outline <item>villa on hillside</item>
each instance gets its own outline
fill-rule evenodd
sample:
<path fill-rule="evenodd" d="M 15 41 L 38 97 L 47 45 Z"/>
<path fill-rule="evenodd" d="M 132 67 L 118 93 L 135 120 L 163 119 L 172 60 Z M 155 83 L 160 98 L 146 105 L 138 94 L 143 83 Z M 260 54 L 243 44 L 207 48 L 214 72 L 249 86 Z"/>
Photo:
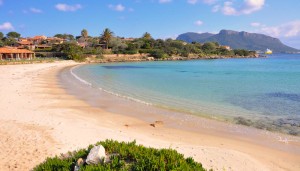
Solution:
<path fill-rule="evenodd" d="M 67 40 L 65 39 L 64 39 L 56 37 L 47 37 L 46 39 L 46 43 L 50 45 L 55 44 L 61 44 L 65 42 Z"/>
<path fill-rule="evenodd" d="M 26 38 L 21 38 L 20 37 L 19 42 L 30 42 L 34 45 L 38 45 L 45 44 L 49 45 L 56 44 L 61 44 L 67 40 L 61 38 L 55 37 L 48 37 L 41 35 L 43 36 L 37 36 Z"/>
<path fill-rule="evenodd" d="M 67 40 L 64 39 L 55 37 L 37 36 L 33 36 L 35 37 L 23 38 L 19 38 L 17 42 L 12 45 L 20 49 L 27 49 L 31 50 L 40 49 L 47 49 L 52 47 L 52 45 L 57 44 L 61 44 Z"/>
<path fill-rule="evenodd" d="M 231 47 L 229 46 L 223 45 L 225 46 L 221 46 L 221 48 L 223 48 L 227 50 L 231 50 Z"/>
<path fill-rule="evenodd" d="M 28 41 L 27 39 L 19 39 L 19 41 L 15 43 L 17 44 L 13 45 L 17 47 L 20 49 L 25 49 L 34 50 L 35 48 L 35 46 L 32 41 Z"/>
<path fill-rule="evenodd" d="M 33 44 L 38 45 L 36 44 L 40 44 L 44 41 L 46 41 L 47 37 L 46 36 L 35 36 L 31 38 L 27 38 L 27 40 L 33 42 Z"/>
<path fill-rule="evenodd" d="M 135 38 L 130 38 L 132 37 L 128 38 L 125 38 L 123 37 L 120 39 L 128 42 L 131 42 L 135 40 Z"/>
<path fill-rule="evenodd" d="M 7 47 L 0 47 L 0 60 L 10 60 L 14 59 L 16 60 L 27 59 L 31 59 L 35 58 L 35 53 L 29 50 L 25 49 L 19 49 L 15 47 L 11 47 L 5 46 Z"/>

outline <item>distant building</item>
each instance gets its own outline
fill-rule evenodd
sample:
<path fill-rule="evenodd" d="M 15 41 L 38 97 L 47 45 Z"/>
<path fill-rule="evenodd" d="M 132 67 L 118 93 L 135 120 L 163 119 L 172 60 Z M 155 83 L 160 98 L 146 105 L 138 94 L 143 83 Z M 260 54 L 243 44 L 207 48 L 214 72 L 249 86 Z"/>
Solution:
<path fill-rule="evenodd" d="M 46 41 L 47 37 L 42 35 L 43 36 L 35 36 L 31 38 L 27 38 L 28 41 L 32 41 L 34 45 L 41 44 L 45 41 Z"/>
<path fill-rule="evenodd" d="M 46 38 L 46 43 L 51 45 L 54 44 L 61 44 L 65 42 L 66 40 L 61 38 L 55 37 L 50 37 Z"/>
<path fill-rule="evenodd" d="M 7 47 L 0 47 L 0 60 L 6 60 L 13 59 L 17 60 L 24 59 L 31 59 L 35 58 L 35 53 L 29 50 L 25 49 L 19 49 L 15 47 L 11 47 L 5 46 Z"/>
<path fill-rule="evenodd" d="M 228 50 L 231 50 L 231 47 L 229 46 L 224 45 L 226 46 L 222 46 L 220 47 Z"/>
<path fill-rule="evenodd" d="M 20 49 L 25 49 L 34 50 L 35 48 L 35 46 L 32 41 L 28 41 L 27 39 L 19 39 L 19 41 L 15 43 L 17 44 L 13 45 L 17 47 Z"/>
<path fill-rule="evenodd" d="M 121 40 L 127 41 L 130 42 L 135 40 L 135 38 L 126 38 L 122 37 Z"/>

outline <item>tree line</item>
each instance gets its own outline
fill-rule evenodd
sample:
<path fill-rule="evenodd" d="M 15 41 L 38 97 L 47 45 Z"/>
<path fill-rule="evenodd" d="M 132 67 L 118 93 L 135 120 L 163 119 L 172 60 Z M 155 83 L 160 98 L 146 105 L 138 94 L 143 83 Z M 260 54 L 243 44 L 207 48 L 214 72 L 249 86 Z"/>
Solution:
<path fill-rule="evenodd" d="M 107 53 L 120 54 L 133 54 L 146 53 L 155 58 L 160 59 L 168 58 L 174 56 L 186 57 L 193 56 L 201 57 L 214 56 L 234 57 L 255 55 L 255 51 L 250 51 L 243 49 L 239 49 L 231 50 L 225 47 L 220 45 L 216 42 L 207 42 L 202 44 L 197 42 L 187 43 L 179 40 L 167 39 L 166 40 L 160 39 L 154 39 L 151 34 L 147 32 L 143 34 L 140 38 L 136 38 L 131 40 L 127 40 L 123 38 L 114 35 L 114 34 L 109 28 L 105 28 L 102 32 L 99 37 L 93 37 L 89 36 L 88 31 L 85 29 L 82 30 L 80 36 L 75 37 L 70 34 L 57 34 L 53 36 L 55 37 L 65 39 L 65 43 L 52 45 L 51 51 L 56 52 L 60 52 L 65 53 L 68 59 L 74 59 L 81 60 L 88 54 L 100 56 Z M 7 46 L 13 45 L 16 41 L 21 35 L 16 32 L 8 32 L 5 38 L 0 31 L 0 46 Z"/>
<path fill-rule="evenodd" d="M 4 35 L 1 31 L 0 33 L 0 47 L 6 46 L 10 46 L 14 45 L 17 41 L 17 39 L 19 39 L 21 35 L 22 34 L 20 34 L 16 32 L 10 32 L 6 34 L 6 36 L 4 36 Z"/>

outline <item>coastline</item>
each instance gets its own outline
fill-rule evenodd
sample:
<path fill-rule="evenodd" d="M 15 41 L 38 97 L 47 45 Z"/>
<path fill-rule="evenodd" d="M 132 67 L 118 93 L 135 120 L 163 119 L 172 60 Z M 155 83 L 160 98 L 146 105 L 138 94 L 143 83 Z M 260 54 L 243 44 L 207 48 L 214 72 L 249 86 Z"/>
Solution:
<path fill-rule="evenodd" d="M 43 161 L 46 157 L 85 147 L 89 144 L 102 140 L 111 139 L 122 141 L 131 141 L 135 140 L 140 144 L 157 148 L 172 148 L 202 163 L 205 168 L 232 170 L 298 170 L 300 166 L 300 154 L 294 149 L 299 149 L 299 143 L 291 142 L 287 144 L 279 141 L 269 142 L 275 146 L 262 143 L 258 140 L 252 139 L 242 134 L 231 134 L 223 129 L 222 125 L 228 128 L 237 126 L 204 119 L 199 130 L 187 130 L 194 127 L 185 127 L 191 123 L 187 122 L 179 127 L 175 119 L 157 118 L 141 116 L 127 115 L 118 112 L 110 112 L 110 108 L 114 108 L 114 102 L 107 100 L 108 106 L 94 106 L 84 99 L 71 94 L 59 81 L 58 76 L 62 70 L 69 70 L 67 68 L 78 64 L 70 61 L 56 63 L 7 66 L 1 66 L 2 73 L 8 73 L 1 77 L 1 108 L 0 120 L 1 124 L 0 133 L 3 138 L 0 144 L 4 151 L 1 155 L 0 170 L 28 170 Z M 149 125 L 158 120 L 163 120 L 165 124 L 155 127 Z M 262 138 L 271 133 L 262 131 L 258 137 Z M 210 129 L 219 126 L 219 130 Z M 9 155 L 19 153 L 23 155 Z"/>
<path fill-rule="evenodd" d="M 213 55 L 206 55 L 200 56 L 195 54 L 191 54 L 187 57 L 175 56 L 169 57 L 167 58 L 157 59 L 153 57 L 148 54 L 143 53 L 141 54 L 131 54 L 133 55 L 127 54 L 104 54 L 101 58 L 97 58 L 96 55 L 88 55 L 87 58 L 86 63 L 102 63 L 121 62 L 133 62 L 152 61 L 174 61 L 193 60 L 202 60 L 221 59 L 235 59 L 254 58 L 266 58 L 267 56 L 256 55 L 252 56 L 253 55 L 247 56 L 233 56 Z"/>

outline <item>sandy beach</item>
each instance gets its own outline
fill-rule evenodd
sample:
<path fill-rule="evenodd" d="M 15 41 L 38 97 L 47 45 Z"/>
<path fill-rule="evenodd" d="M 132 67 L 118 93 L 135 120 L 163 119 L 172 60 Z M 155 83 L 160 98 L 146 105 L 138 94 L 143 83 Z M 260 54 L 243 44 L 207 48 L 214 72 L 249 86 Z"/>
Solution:
<path fill-rule="evenodd" d="M 258 131 L 257 135 L 248 136 L 243 134 L 229 133 L 222 129 L 236 126 L 203 119 L 204 123 L 218 128 L 213 131 L 208 127 L 203 126 L 201 130 L 193 130 L 193 126 L 188 127 L 189 122 L 184 123 L 182 127 L 172 126 L 169 120 L 162 119 L 164 124 L 159 124 L 155 127 L 151 126 L 158 118 L 145 120 L 133 116 L 110 112 L 104 108 L 93 106 L 87 102 L 67 92 L 60 83 L 58 75 L 64 68 L 79 65 L 71 60 L 51 63 L 19 65 L 12 65 L 0 66 L 1 75 L 0 94 L 0 170 L 29 170 L 49 157 L 86 147 L 90 144 L 107 139 L 112 139 L 122 141 L 131 141 L 136 140 L 138 144 L 159 148 L 174 148 L 187 157 L 191 156 L 197 161 L 202 163 L 205 168 L 217 170 L 295 170 L 300 170 L 300 144 L 299 137 L 295 137 L 262 131 Z M 284 141 L 281 137 L 286 137 L 294 141 Z M 269 140 L 265 137 L 280 137 Z M 177 126 L 176 117 L 172 123 Z"/>

